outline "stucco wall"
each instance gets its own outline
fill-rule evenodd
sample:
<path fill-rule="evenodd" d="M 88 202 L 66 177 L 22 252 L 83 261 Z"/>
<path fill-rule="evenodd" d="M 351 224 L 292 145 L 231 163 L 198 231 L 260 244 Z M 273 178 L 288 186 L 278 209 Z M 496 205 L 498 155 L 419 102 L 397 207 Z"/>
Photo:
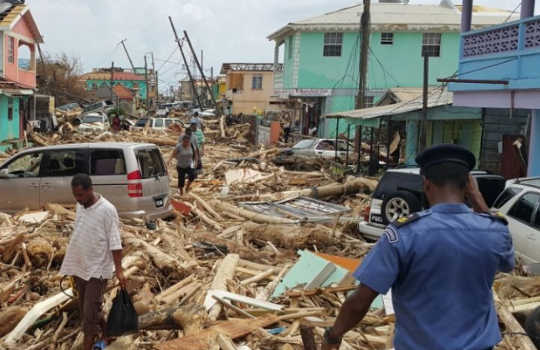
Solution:
<path fill-rule="evenodd" d="M 273 93 L 273 72 L 243 72 L 243 89 L 232 94 L 232 99 L 233 103 L 232 112 L 234 114 L 242 113 L 247 114 L 253 114 L 255 108 L 258 112 L 263 112 L 269 105 L 270 97 Z M 257 75 L 262 75 L 262 89 L 252 89 L 252 78 Z"/>

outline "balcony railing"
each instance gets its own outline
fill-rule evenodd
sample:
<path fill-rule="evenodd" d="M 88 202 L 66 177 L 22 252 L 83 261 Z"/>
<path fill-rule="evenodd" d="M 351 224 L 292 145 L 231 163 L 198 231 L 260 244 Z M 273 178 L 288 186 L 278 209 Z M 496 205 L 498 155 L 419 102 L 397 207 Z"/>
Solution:
<path fill-rule="evenodd" d="M 514 53 L 519 51 L 540 48 L 540 17 L 532 17 L 523 20 L 475 31 L 462 34 L 463 49 L 462 54 L 463 59 L 496 54 Z"/>
<path fill-rule="evenodd" d="M 540 89 L 540 16 L 537 16 L 507 23 L 475 31 L 467 32 L 462 34 L 461 51 L 458 78 L 468 80 L 475 80 L 508 81 L 508 84 L 479 84 L 451 83 L 448 90 L 457 92 L 462 91 Z"/>

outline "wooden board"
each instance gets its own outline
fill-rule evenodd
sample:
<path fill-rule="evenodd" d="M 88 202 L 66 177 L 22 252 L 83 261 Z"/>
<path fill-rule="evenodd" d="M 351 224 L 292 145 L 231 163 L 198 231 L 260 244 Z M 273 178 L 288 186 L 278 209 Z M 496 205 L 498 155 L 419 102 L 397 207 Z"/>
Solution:
<path fill-rule="evenodd" d="M 223 322 L 202 331 L 195 335 L 188 336 L 163 343 L 164 344 L 155 345 L 155 348 L 159 350 L 205 350 L 209 349 L 209 340 L 216 337 L 219 334 L 223 334 L 228 336 L 232 339 L 242 338 L 261 327 L 266 327 L 279 321 L 279 317 L 274 314 L 254 319 L 234 320 Z"/>

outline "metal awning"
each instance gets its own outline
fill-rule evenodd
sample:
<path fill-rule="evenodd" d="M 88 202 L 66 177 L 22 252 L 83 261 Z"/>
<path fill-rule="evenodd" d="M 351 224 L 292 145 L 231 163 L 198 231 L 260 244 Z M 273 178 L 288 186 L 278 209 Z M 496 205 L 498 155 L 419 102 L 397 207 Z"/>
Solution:
<path fill-rule="evenodd" d="M 388 105 L 335 113 L 326 115 L 325 118 L 332 119 L 347 119 L 348 124 L 379 128 L 380 118 L 402 114 L 410 112 L 422 110 L 423 104 L 422 95 L 417 97 L 410 100 Z M 445 90 L 437 89 L 431 91 L 428 100 L 428 108 L 431 108 L 453 104 L 453 94 Z"/>
<path fill-rule="evenodd" d="M 349 212 L 351 209 L 347 207 L 307 197 L 300 197 L 273 202 L 245 202 L 238 204 L 242 207 L 251 211 L 271 216 L 302 219 L 308 221 L 316 221 L 325 219 Z"/>

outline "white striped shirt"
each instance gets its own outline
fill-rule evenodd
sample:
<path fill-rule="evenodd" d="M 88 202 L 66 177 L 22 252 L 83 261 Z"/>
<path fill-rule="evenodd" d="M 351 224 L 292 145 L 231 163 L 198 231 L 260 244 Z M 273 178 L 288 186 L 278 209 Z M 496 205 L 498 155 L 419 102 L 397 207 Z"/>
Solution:
<path fill-rule="evenodd" d="M 96 278 L 111 279 L 115 268 L 112 253 L 113 250 L 118 250 L 122 249 L 119 227 L 119 220 L 116 207 L 99 194 L 99 199 L 91 207 L 87 208 L 77 203 L 76 210 L 76 217 L 74 225 L 74 230 L 63 261 L 60 271 L 61 275 L 77 276 L 85 280 Z"/>

